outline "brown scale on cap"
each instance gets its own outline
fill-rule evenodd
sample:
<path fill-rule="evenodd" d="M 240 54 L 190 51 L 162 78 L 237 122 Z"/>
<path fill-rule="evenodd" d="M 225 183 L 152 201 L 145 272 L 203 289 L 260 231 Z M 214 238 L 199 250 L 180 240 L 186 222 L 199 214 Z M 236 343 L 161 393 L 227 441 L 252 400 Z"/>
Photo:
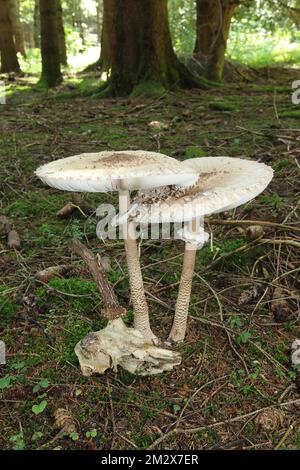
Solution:
<path fill-rule="evenodd" d="M 220 177 L 220 172 L 215 171 L 211 172 L 201 173 L 198 179 L 193 185 L 186 187 L 182 187 L 175 185 L 165 186 L 148 190 L 140 190 L 135 199 L 134 197 L 133 203 L 154 204 L 158 202 L 163 202 L 167 201 L 172 203 L 173 201 L 176 202 L 179 198 L 183 198 L 191 200 L 200 193 L 206 191 L 206 181 L 210 181 L 215 176 Z M 230 172 L 226 171 L 222 173 L 225 174 L 224 175 Z"/>
<path fill-rule="evenodd" d="M 109 155 L 102 157 L 103 158 L 98 157 L 97 161 L 101 162 L 104 166 L 111 167 L 116 166 L 120 167 L 121 166 L 126 166 L 123 164 L 132 163 L 136 164 L 139 162 L 143 162 L 144 164 L 144 159 L 136 155 L 124 153 L 116 153 Z"/>

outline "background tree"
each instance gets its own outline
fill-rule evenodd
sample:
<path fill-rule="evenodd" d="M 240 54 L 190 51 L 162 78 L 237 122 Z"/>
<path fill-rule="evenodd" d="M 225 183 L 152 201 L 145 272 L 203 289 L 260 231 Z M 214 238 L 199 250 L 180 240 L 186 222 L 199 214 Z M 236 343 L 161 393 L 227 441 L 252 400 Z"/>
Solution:
<path fill-rule="evenodd" d="M 58 20 L 60 3 L 59 0 L 40 0 L 39 5 L 40 13 L 41 35 L 42 72 L 41 81 L 48 87 L 53 87 L 62 82 L 61 66 L 60 43 L 58 28 Z"/>
<path fill-rule="evenodd" d="M 0 0 L 0 41 L 1 63 L 1 72 L 5 73 L 10 72 L 19 72 L 20 70 L 14 39 L 12 23 L 9 14 L 9 0 Z"/>
<path fill-rule="evenodd" d="M 20 18 L 20 7 L 19 0 L 9 0 L 9 14 L 12 25 L 13 32 L 16 51 L 17 52 L 21 53 L 23 57 L 26 57 L 25 47 L 24 42 L 24 38 L 23 29 Z"/>
<path fill-rule="evenodd" d="M 65 32 L 64 28 L 63 11 L 61 1 L 62 0 L 58 0 L 57 4 L 57 23 L 59 39 L 60 59 L 62 65 L 67 65 L 67 52 L 66 43 Z"/>
<path fill-rule="evenodd" d="M 168 0 L 141 0 L 137 2 L 133 0 L 106 0 L 104 4 L 104 21 L 101 46 L 103 51 L 102 58 L 103 62 L 110 65 L 110 78 L 105 92 L 114 95 L 128 95 L 139 84 L 146 82 L 166 88 L 195 86 L 201 84 L 188 71 L 183 64 L 179 62 L 173 50 L 168 20 Z"/>
<path fill-rule="evenodd" d="M 33 23 L 34 39 L 35 47 L 38 48 L 41 46 L 40 37 L 40 11 L 39 0 L 34 0 L 34 25 Z"/>
<path fill-rule="evenodd" d="M 204 63 L 205 76 L 211 80 L 220 81 L 222 78 L 225 60 L 225 55 L 231 22 L 233 16 L 236 8 L 241 2 L 240 0 L 197 0 L 196 40 L 194 54 L 199 61 Z"/>

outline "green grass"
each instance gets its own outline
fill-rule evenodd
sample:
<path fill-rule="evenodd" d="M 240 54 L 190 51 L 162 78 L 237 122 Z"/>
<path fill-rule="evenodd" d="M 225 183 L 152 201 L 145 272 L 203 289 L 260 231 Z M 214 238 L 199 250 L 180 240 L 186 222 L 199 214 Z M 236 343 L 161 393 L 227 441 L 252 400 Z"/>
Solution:
<path fill-rule="evenodd" d="M 300 109 L 299 109 L 295 106 L 294 108 L 290 108 L 285 110 L 280 111 L 279 113 L 279 117 L 282 118 L 287 118 L 300 119 Z"/>
<path fill-rule="evenodd" d="M 233 111 L 237 111 L 240 109 L 239 108 L 236 103 L 231 102 L 229 101 L 218 99 L 219 100 L 214 100 L 209 102 L 209 108 L 213 110 L 222 111 L 232 112 Z"/>
<path fill-rule="evenodd" d="M 291 32 L 278 29 L 272 33 L 261 30 L 254 31 L 248 30 L 243 31 L 233 28 L 229 39 L 227 53 L 229 57 L 238 62 L 254 67 L 280 66 L 288 64 L 291 65 L 300 65 L 300 45 L 299 41 L 293 39 Z"/>

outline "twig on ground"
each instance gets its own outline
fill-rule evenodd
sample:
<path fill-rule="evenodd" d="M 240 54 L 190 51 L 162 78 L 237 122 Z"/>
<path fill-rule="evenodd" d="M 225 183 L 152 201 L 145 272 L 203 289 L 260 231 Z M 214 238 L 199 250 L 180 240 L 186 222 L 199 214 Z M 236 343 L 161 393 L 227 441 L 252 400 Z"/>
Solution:
<path fill-rule="evenodd" d="M 233 220 L 213 219 L 209 219 L 206 221 L 210 223 L 210 224 L 219 225 L 230 225 L 234 226 L 243 225 L 256 225 L 267 226 L 275 228 L 281 230 L 289 231 L 300 232 L 300 228 L 298 226 L 294 226 L 277 223 L 265 221 L 257 220 Z"/>
<path fill-rule="evenodd" d="M 228 424 L 242 420 L 249 417 L 255 416 L 263 411 L 279 407 L 287 406 L 300 403 L 300 399 L 295 399 L 297 400 L 293 400 L 281 403 L 270 405 L 239 416 L 218 422 L 207 425 L 194 428 L 181 428 L 177 427 L 169 431 L 159 438 L 152 442 L 152 443 L 148 448 L 148 450 L 152 450 L 166 440 L 175 435 L 182 434 L 193 434 L 204 430 L 209 429 Z"/>

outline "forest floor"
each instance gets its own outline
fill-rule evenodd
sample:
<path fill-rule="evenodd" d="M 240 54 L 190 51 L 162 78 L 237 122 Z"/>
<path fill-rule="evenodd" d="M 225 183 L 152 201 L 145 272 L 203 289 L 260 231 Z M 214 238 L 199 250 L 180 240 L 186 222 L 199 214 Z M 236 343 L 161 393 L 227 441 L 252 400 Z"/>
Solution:
<path fill-rule="evenodd" d="M 8 250 L 5 235 L 0 240 L 0 339 L 6 342 L 8 364 L 0 366 L 0 449 L 7 449 L 203 449 L 221 448 L 234 449 L 300 449 L 300 396 L 296 384 L 300 374 L 290 366 L 291 342 L 300 335 L 299 310 L 299 248 L 292 243 L 299 240 L 300 107 L 291 103 L 291 85 L 297 70 L 273 70 L 272 79 L 262 76 L 257 84 L 233 84 L 207 91 L 196 90 L 169 94 L 161 98 L 115 99 L 101 100 L 91 94 L 99 85 L 96 77 L 70 79 L 55 92 L 46 93 L 31 87 L 35 77 L 19 79 L 7 84 L 8 103 L 0 106 L 0 136 L 1 212 L 7 216 L 22 238 L 21 250 Z M 101 301 L 90 275 L 83 263 L 68 251 L 68 243 L 73 236 L 82 240 L 95 251 L 110 258 L 109 280 L 113 283 L 122 304 L 127 308 L 130 300 L 124 249 L 121 241 L 100 242 L 95 235 L 96 215 L 85 217 L 77 211 L 67 219 L 59 219 L 56 214 L 70 199 L 71 195 L 45 186 L 34 175 L 34 170 L 40 165 L 54 159 L 80 153 L 113 149 L 142 149 L 156 151 L 159 147 L 162 153 L 181 159 L 205 156 L 224 155 L 251 159 L 271 165 L 275 172 L 274 180 L 264 194 L 238 209 L 211 219 L 207 227 L 213 234 L 213 245 L 207 245 L 198 253 L 187 338 L 179 348 L 184 360 L 174 371 L 152 378 L 137 377 L 121 370 L 87 378 L 82 376 L 73 347 L 87 332 L 100 330 L 105 323 L 101 316 Z M 149 241 L 143 242 L 141 258 L 153 329 L 162 337 L 167 337 L 173 314 L 181 268 L 183 245 L 179 240 Z M 242 219 L 279 223 L 278 227 L 264 226 L 266 242 L 248 242 Z M 69 265 L 68 274 L 44 283 L 37 280 L 36 273 L 46 266 Z M 68 410 L 72 431 L 63 436 L 55 426 L 54 414 L 60 407 Z M 117 204 L 116 196 L 87 194 L 83 196 L 95 209 L 102 201 Z M 279 286 L 287 303 L 277 311 L 272 292 Z M 159 120 L 167 125 L 158 138 L 149 127 L 149 122 Z"/>

